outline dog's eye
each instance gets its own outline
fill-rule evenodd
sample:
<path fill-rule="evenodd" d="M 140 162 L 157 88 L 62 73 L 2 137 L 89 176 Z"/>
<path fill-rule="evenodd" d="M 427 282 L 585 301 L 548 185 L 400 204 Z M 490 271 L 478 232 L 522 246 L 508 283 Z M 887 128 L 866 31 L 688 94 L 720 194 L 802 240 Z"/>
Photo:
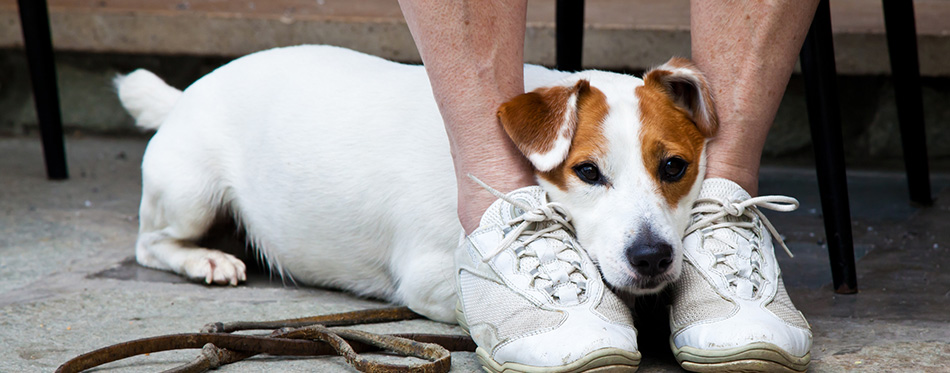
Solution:
<path fill-rule="evenodd" d="M 572 168 L 580 179 L 586 183 L 594 185 L 602 185 L 606 183 L 604 177 L 600 172 L 597 166 L 591 163 L 582 163 Z"/>
<path fill-rule="evenodd" d="M 675 182 L 680 180 L 685 174 L 689 164 L 683 159 L 677 156 L 673 156 L 662 161 L 659 168 L 659 174 L 662 181 L 669 182 Z"/>

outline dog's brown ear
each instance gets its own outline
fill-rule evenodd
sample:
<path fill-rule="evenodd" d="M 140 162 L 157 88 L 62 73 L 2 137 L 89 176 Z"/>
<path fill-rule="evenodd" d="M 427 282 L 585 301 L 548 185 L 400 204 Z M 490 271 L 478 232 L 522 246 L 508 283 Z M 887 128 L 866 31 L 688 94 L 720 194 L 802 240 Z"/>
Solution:
<path fill-rule="evenodd" d="M 708 138 L 714 136 L 718 128 L 718 119 L 711 90 L 704 76 L 693 63 L 688 60 L 674 57 L 666 63 L 655 68 L 644 74 L 644 82 L 646 86 L 652 86 L 665 92 L 676 106 L 684 110 L 694 122 L 702 135 Z"/>
<path fill-rule="evenodd" d="M 542 172 L 550 171 L 562 163 L 567 157 L 578 124 L 578 98 L 592 90 L 588 80 L 580 80 L 573 86 L 561 86 L 542 88 L 520 95 L 505 103 L 499 109 L 497 115 L 506 132 L 523 154 L 529 159 L 536 169 Z"/>

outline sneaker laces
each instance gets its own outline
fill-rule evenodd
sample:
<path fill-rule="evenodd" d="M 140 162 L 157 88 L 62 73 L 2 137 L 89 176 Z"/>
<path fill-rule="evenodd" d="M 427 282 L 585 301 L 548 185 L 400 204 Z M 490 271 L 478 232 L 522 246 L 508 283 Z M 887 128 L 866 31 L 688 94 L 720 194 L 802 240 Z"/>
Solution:
<path fill-rule="evenodd" d="M 565 230 L 573 237 L 575 233 L 570 212 L 562 205 L 555 202 L 548 202 L 540 206 L 533 207 L 506 195 L 489 186 L 469 173 L 469 177 L 493 195 L 519 209 L 525 213 L 506 222 L 508 228 L 504 229 L 505 237 L 496 249 L 483 257 L 482 261 L 487 262 L 514 245 L 518 245 L 514 250 L 518 269 L 526 271 L 531 278 L 529 285 L 533 287 L 539 287 L 553 298 L 558 300 L 562 303 L 571 304 L 579 302 L 586 291 L 588 278 L 579 259 L 581 254 L 573 241 L 555 233 Z M 532 243 L 546 238 L 549 245 L 532 245 Z M 550 265 L 557 262 L 566 264 Z M 527 268 L 523 268 L 523 264 L 527 264 Z M 537 260 L 524 260 L 529 258 Z"/>
<path fill-rule="evenodd" d="M 756 294 L 764 278 L 759 270 L 761 265 L 759 259 L 764 259 L 758 244 L 762 236 L 760 227 L 763 225 L 790 257 L 794 256 L 770 221 L 758 208 L 766 208 L 774 211 L 785 212 L 793 211 L 799 207 L 799 202 L 794 198 L 786 196 L 773 196 L 753 197 L 740 202 L 736 202 L 715 198 L 703 198 L 697 199 L 691 212 L 694 220 L 687 229 L 684 237 L 698 230 L 702 230 L 703 238 L 713 238 L 728 246 L 724 251 L 714 252 L 716 263 L 729 267 L 731 271 L 724 273 L 728 282 L 737 287 L 738 293 L 750 298 Z M 751 244 L 740 246 L 737 242 L 712 234 L 719 229 L 728 229 Z M 749 258 L 748 262 L 736 259 L 736 257 Z"/>

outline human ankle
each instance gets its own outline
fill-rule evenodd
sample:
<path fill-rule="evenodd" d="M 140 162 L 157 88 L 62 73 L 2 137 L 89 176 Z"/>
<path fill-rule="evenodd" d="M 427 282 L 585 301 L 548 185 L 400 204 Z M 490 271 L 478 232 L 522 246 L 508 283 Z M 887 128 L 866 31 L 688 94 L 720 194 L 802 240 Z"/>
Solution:
<path fill-rule="evenodd" d="M 755 170 L 750 170 L 745 168 L 728 165 L 723 165 L 718 167 L 708 167 L 706 174 L 705 179 L 720 178 L 729 180 L 736 183 L 753 197 L 758 195 L 758 165 L 756 165 Z"/>
<path fill-rule="evenodd" d="M 459 190 L 458 199 L 458 216 L 466 235 L 478 228 L 482 216 L 489 206 L 497 200 L 495 196 L 473 181 L 466 175 L 458 179 Z M 499 177 L 495 175 L 482 175 L 470 173 L 493 188 L 505 194 L 520 188 L 536 184 L 533 177 Z"/>

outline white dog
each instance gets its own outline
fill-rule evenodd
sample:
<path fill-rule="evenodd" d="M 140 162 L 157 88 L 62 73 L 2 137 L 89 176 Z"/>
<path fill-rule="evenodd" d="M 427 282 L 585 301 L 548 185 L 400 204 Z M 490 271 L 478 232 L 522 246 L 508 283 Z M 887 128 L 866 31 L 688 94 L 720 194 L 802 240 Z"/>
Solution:
<path fill-rule="evenodd" d="M 246 230 L 250 243 L 276 272 L 301 284 L 333 287 L 406 305 L 431 319 L 454 323 L 455 292 L 454 253 L 462 230 L 456 216 L 457 186 L 445 131 L 423 66 L 401 64 L 331 46 L 300 46 L 263 51 L 236 60 L 203 77 L 181 93 L 142 69 L 116 79 L 119 98 L 141 127 L 158 130 L 148 145 L 143 162 L 143 193 L 136 253 L 138 263 L 212 283 L 235 285 L 245 279 L 245 264 L 227 253 L 194 245 L 216 219 L 231 217 Z M 518 147 L 538 169 L 538 181 L 553 200 L 562 203 L 572 213 L 579 241 L 599 266 L 607 283 L 616 291 L 639 294 L 657 291 L 679 275 L 682 252 L 681 237 L 703 176 L 705 143 L 716 131 L 717 121 L 705 79 L 687 60 L 675 59 L 646 73 L 644 79 L 601 71 L 569 73 L 525 65 L 526 92 L 499 108 L 499 119 Z"/>

